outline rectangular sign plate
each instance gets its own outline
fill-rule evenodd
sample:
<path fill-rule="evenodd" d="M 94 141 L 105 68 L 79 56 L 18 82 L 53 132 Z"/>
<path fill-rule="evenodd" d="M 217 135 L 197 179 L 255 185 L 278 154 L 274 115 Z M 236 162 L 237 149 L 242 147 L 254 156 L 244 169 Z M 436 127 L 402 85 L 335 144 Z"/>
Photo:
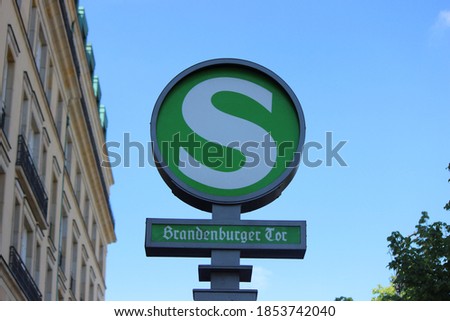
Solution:
<path fill-rule="evenodd" d="M 303 258 L 306 250 L 306 221 L 269 221 L 245 220 L 234 223 L 218 223 L 211 220 L 163 219 L 156 219 L 148 218 L 146 224 L 146 234 L 145 247 L 147 256 L 178 257 L 211 257 L 211 250 L 240 250 L 242 258 Z"/>

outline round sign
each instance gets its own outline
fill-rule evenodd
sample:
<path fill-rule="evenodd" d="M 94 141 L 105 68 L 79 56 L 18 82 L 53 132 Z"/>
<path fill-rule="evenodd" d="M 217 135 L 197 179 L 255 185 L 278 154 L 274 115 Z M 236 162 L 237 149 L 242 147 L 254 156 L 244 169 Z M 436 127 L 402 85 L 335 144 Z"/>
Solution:
<path fill-rule="evenodd" d="M 211 212 L 213 204 L 230 205 L 240 204 L 242 213 L 262 207 L 278 197 L 294 176 L 300 161 L 300 155 L 305 138 L 305 124 L 302 108 L 295 95 L 285 82 L 271 71 L 252 62 L 236 59 L 215 59 L 192 66 L 173 79 L 162 92 L 157 101 L 151 118 L 151 134 L 155 162 L 161 175 L 176 196 L 194 207 Z"/>

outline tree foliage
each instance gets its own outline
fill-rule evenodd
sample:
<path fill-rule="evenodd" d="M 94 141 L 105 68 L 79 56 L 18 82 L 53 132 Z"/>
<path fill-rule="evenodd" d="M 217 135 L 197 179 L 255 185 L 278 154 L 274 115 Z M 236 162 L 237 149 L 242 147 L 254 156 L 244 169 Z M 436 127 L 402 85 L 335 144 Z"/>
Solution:
<path fill-rule="evenodd" d="M 334 301 L 353 301 L 353 298 L 351 297 L 339 296 L 341 297 L 336 297 Z"/>
<path fill-rule="evenodd" d="M 428 225 L 429 216 L 426 212 L 422 212 L 422 215 L 414 233 L 405 237 L 399 232 L 393 232 L 388 238 L 389 246 L 393 259 L 387 266 L 395 272 L 392 282 L 396 294 L 403 300 L 450 300 L 450 225 L 439 221 Z"/>
<path fill-rule="evenodd" d="M 428 223 L 429 217 L 427 212 L 423 212 L 414 233 L 405 237 L 399 232 L 394 232 L 388 237 L 389 247 L 393 259 L 387 266 L 395 272 L 395 275 L 387 288 L 380 285 L 371 292 L 376 296 L 371 300 L 387 301 L 400 300 L 450 300 L 450 225 L 443 222 Z M 450 200 L 443 208 L 450 211 Z M 450 162 L 446 170 L 450 170 Z"/>
<path fill-rule="evenodd" d="M 376 296 L 372 298 L 372 301 L 397 301 L 402 300 L 400 296 L 397 292 L 393 284 L 392 279 L 390 285 L 386 287 L 381 287 L 383 286 L 379 285 L 376 288 L 372 290 L 372 294 Z"/>

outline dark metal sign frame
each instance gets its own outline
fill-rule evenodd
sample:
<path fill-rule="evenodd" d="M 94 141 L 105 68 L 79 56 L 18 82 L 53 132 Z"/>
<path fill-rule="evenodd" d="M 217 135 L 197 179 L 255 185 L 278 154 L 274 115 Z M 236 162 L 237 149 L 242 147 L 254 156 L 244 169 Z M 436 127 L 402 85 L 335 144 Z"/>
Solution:
<path fill-rule="evenodd" d="M 268 204 L 278 198 L 290 182 L 294 176 L 300 163 L 300 156 L 304 145 L 306 128 L 303 111 L 300 103 L 291 88 L 280 77 L 270 70 L 258 64 L 240 59 L 222 58 L 205 61 L 197 64 L 185 70 L 175 77 L 164 89 L 158 98 L 153 111 L 151 119 L 151 137 L 153 144 L 153 154 L 156 166 L 165 183 L 170 187 L 172 191 L 178 198 L 192 206 L 204 211 L 212 212 L 212 204 L 229 205 L 241 205 L 241 213 L 244 213 L 255 210 Z M 164 162 L 160 148 L 157 142 L 157 120 L 162 106 L 168 94 L 181 80 L 198 71 L 205 70 L 209 68 L 216 68 L 222 66 L 237 67 L 259 73 L 269 78 L 280 86 L 290 98 L 298 120 L 299 132 L 299 142 L 294 155 L 294 158 L 280 177 L 264 188 L 258 191 L 245 195 L 229 197 L 207 194 L 189 186 L 178 178 L 170 169 L 168 165 Z"/>

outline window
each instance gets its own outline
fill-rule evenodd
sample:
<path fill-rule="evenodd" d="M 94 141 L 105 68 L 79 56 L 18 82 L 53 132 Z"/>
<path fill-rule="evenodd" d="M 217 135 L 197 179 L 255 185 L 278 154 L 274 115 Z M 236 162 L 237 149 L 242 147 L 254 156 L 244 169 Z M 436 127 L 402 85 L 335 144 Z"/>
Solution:
<path fill-rule="evenodd" d="M 26 294 L 29 299 L 33 298 L 40 298 L 40 293 L 34 290 L 33 281 L 39 282 L 40 276 L 41 252 L 41 245 L 38 240 L 43 236 L 41 231 L 37 227 L 37 223 L 33 214 L 29 203 L 29 199 L 25 194 L 21 187 L 21 180 L 16 180 L 14 191 L 14 198 L 12 199 L 14 206 L 12 210 L 12 221 L 9 229 L 11 232 L 11 244 L 13 248 L 11 252 L 10 263 L 13 268 L 17 282 L 22 286 L 26 287 L 31 291 L 25 290 Z"/>
<path fill-rule="evenodd" d="M 16 197 L 15 202 L 13 220 L 13 226 L 12 231 L 13 229 L 11 244 L 18 250 L 19 244 L 20 227 L 21 221 L 21 204 L 17 198 Z"/>
<path fill-rule="evenodd" d="M 40 248 L 37 244 L 35 229 L 35 223 L 32 219 L 31 211 L 26 200 L 24 200 L 22 192 L 16 189 L 16 195 L 14 205 L 12 225 L 11 244 L 16 250 L 27 269 L 34 277 L 39 277 L 38 272 L 40 261 Z"/>
<path fill-rule="evenodd" d="M 66 159 L 65 165 L 67 170 L 69 174 L 70 177 L 71 175 L 72 166 L 73 150 L 73 146 L 72 139 L 70 133 L 68 133 L 67 136 L 67 140 L 65 154 L 65 161 Z"/>
<path fill-rule="evenodd" d="M 93 219 L 91 234 L 91 239 L 94 250 L 94 253 L 96 253 L 97 245 L 97 235 L 98 231 L 97 224 L 95 219 Z"/>
<path fill-rule="evenodd" d="M 32 229 L 30 224 L 27 219 L 24 219 L 24 225 L 22 229 L 21 236 L 21 242 L 20 255 L 28 270 L 32 272 L 32 266 L 33 260 L 32 262 L 33 252 L 33 229 Z"/>
<path fill-rule="evenodd" d="M 62 222 L 61 244 L 60 249 L 61 249 L 60 256 L 60 262 L 59 262 L 61 269 L 64 273 L 66 272 L 68 244 L 68 217 L 66 209 L 65 209 L 63 205 Z"/>
<path fill-rule="evenodd" d="M 33 163 L 42 182 L 45 183 L 47 164 L 47 153 L 49 141 L 46 129 L 42 127 L 43 120 L 41 110 L 35 95 L 34 94 L 27 73 L 24 73 L 24 81 L 23 83 L 24 87 L 22 97 L 19 134 L 24 137 L 27 146 L 32 158 Z"/>
<path fill-rule="evenodd" d="M 78 239 L 77 239 L 75 231 L 73 231 L 72 244 L 72 256 L 71 269 L 71 273 L 70 290 L 71 288 L 73 294 L 77 293 L 76 292 L 77 271 L 78 267 Z"/>
<path fill-rule="evenodd" d="M 18 56 L 20 51 L 11 25 L 8 25 L 7 30 L 7 38 L 5 56 L 3 64 L 3 70 L 0 70 L 1 74 L 0 87 L 0 129 L 3 129 L 4 133 L 9 134 L 10 124 L 10 118 L 12 107 L 13 92 L 14 86 L 15 71 L 16 67 L 15 62 Z"/>
<path fill-rule="evenodd" d="M 53 83 L 53 70 L 54 70 L 52 61 L 50 59 L 48 65 L 48 71 L 45 80 L 45 92 L 48 103 L 51 104 L 52 95 Z"/>
<path fill-rule="evenodd" d="M 79 299 L 81 301 L 85 301 L 86 297 L 86 286 L 87 268 L 86 263 L 83 257 L 82 261 L 81 270 L 80 294 Z"/>
<path fill-rule="evenodd" d="M 56 128 L 61 140 L 62 140 L 62 136 L 61 138 L 62 132 L 63 114 L 63 100 L 60 94 L 58 94 L 58 97 L 56 106 L 56 110 L 54 114 L 55 116 L 55 120 Z"/>
<path fill-rule="evenodd" d="M 78 11 L 78 20 L 82 37 L 83 39 L 84 44 L 86 44 L 87 36 L 88 32 L 88 28 L 86 16 L 84 7 L 78 7 L 78 5 L 77 3 Z"/>
<path fill-rule="evenodd" d="M 95 67 L 95 59 L 92 44 L 87 44 L 85 48 L 86 55 L 88 63 L 89 70 L 91 78 L 92 79 L 93 79 Z"/>
<path fill-rule="evenodd" d="M 2 116 L 2 127 L 5 133 L 9 133 L 10 122 L 10 118 L 12 107 L 12 101 L 13 85 L 15 69 L 15 62 L 14 57 L 12 51 L 8 48 L 6 58 L 6 62 L 4 66 L 2 78 L 2 82 L 0 96 L 0 109 Z"/>
<path fill-rule="evenodd" d="M 42 151 L 41 161 L 40 163 L 39 170 L 39 174 L 42 182 L 45 183 L 46 179 L 47 163 L 47 148 L 44 143 L 44 145 Z"/>
<path fill-rule="evenodd" d="M 40 271 L 41 253 L 41 246 L 39 242 L 36 242 L 35 256 L 34 271 L 33 276 L 36 283 L 39 284 L 40 276 Z"/>
<path fill-rule="evenodd" d="M 90 269 L 89 286 L 89 295 L 88 299 L 89 301 L 93 301 L 94 299 L 94 292 L 95 276 L 93 271 L 91 267 Z"/>
<path fill-rule="evenodd" d="M 87 226 L 89 226 L 90 208 L 90 201 L 88 196 L 86 192 L 84 197 L 83 214 L 83 218 L 86 225 Z M 84 190 L 86 191 L 86 189 Z"/>
<path fill-rule="evenodd" d="M 105 271 L 105 263 L 104 265 L 106 254 L 105 247 L 102 241 L 100 241 L 99 252 L 99 264 L 101 273 L 104 277 Z"/>
<path fill-rule="evenodd" d="M 100 105 L 102 94 L 100 83 L 98 76 L 94 76 L 93 81 L 93 85 L 94 93 L 96 100 L 96 102 L 99 109 Z"/>
<path fill-rule="evenodd" d="M 20 134 L 25 137 L 27 136 L 28 128 L 28 119 L 30 107 L 30 101 L 29 94 L 27 86 L 23 94 L 22 103 L 21 117 L 20 124 Z"/>
<path fill-rule="evenodd" d="M 29 151 L 33 160 L 35 167 L 37 167 L 39 163 L 40 149 L 40 143 L 41 143 L 40 139 L 41 137 L 39 128 L 36 121 L 32 115 L 31 120 L 30 128 L 28 134 L 28 139 L 27 143 Z"/>
<path fill-rule="evenodd" d="M 52 300 L 52 296 L 53 272 L 52 265 L 47 262 L 46 278 L 45 287 L 45 292 L 44 299 L 48 301 L 50 301 Z"/>
<path fill-rule="evenodd" d="M 3 208 L 4 204 L 5 186 L 5 176 L 6 176 L 2 169 L 0 167 L 0 248 L 2 248 L 3 224 L 3 214 L 4 210 Z"/>
<path fill-rule="evenodd" d="M 56 220 L 57 206 L 58 184 L 58 180 L 55 174 L 53 172 L 52 179 L 50 195 L 50 205 L 49 226 L 50 224 L 49 235 L 50 239 L 54 242 L 57 240 L 56 235 L 57 237 Z"/>
<path fill-rule="evenodd" d="M 30 12 L 28 30 L 28 39 L 31 46 L 33 48 L 34 43 L 35 39 L 37 24 L 37 12 L 38 12 L 36 0 L 32 1 L 32 4 Z"/>
<path fill-rule="evenodd" d="M 41 27 L 38 34 L 36 47 L 35 50 L 35 61 L 40 77 L 42 84 L 45 84 L 46 73 L 47 71 L 47 59 L 48 49 L 46 40 L 43 31 L 42 27 Z"/>
<path fill-rule="evenodd" d="M 77 164 L 76 168 L 75 177 L 75 195 L 79 203 L 80 203 L 81 191 L 81 186 L 82 182 L 81 171 L 80 167 Z"/>

